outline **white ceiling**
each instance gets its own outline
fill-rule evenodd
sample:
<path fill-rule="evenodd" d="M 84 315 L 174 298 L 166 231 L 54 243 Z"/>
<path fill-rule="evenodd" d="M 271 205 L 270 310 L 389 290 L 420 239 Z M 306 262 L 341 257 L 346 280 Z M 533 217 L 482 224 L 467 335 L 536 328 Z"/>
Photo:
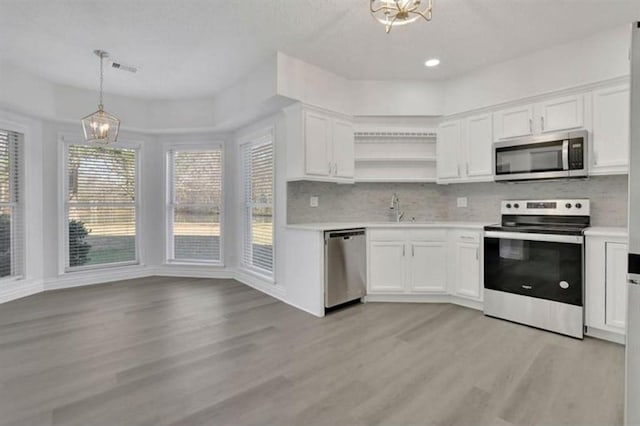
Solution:
<path fill-rule="evenodd" d="M 396 28 L 388 36 L 368 12 L 368 0 L 16 0 L 0 0 L 0 58 L 57 83 L 93 89 L 97 86 L 97 58 L 90 52 L 98 48 L 109 51 L 116 60 L 142 67 L 137 75 L 114 70 L 107 70 L 105 91 L 142 98 L 167 99 L 204 97 L 228 86 L 278 50 L 352 79 L 443 79 L 462 74 L 487 64 L 499 62 L 640 19 L 640 0 L 434 0 L 434 20 Z M 424 68 L 423 61 L 430 57 L 439 57 L 443 63 L 435 69 Z"/>

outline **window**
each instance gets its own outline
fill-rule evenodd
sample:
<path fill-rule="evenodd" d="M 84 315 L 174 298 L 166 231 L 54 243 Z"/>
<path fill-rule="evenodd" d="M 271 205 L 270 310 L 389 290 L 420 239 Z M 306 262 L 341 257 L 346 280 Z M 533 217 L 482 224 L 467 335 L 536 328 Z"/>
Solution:
<path fill-rule="evenodd" d="M 271 274 L 273 270 L 273 213 L 274 191 L 273 146 L 271 137 L 243 145 L 244 204 L 245 204 L 243 250 L 242 263 L 247 267 Z"/>
<path fill-rule="evenodd" d="M 23 224 L 24 211 L 22 191 L 22 162 L 23 134 L 0 129 L 0 277 L 21 277 L 24 273 L 24 229 Z"/>
<path fill-rule="evenodd" d="M 138 149 L 91 145 L 68 144 L 66 152 L 66 199 L 65 211 L 68 242 L 66 265 L 67 269 L 79 269 L 85 267 L 132 264 L 138 262 L 137 247 L 137 211 Z"/>
<path fill-rule="evenodd" d="M 167 256 L 169 261 L 204 263 L 221 263 L 221 227 L 220 214 L 222 203 L 222 148 L 213 149 L 171 149 L 168 154 L 168 178 L 169 184 Z"/>

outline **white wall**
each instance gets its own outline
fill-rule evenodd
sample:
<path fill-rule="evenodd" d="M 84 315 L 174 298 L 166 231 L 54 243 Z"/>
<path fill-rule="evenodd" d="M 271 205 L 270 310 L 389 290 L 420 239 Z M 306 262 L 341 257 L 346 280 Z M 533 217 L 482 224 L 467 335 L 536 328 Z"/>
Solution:
<path fill-rule="evenodd" d="M 431 81 L 408 80 L 404 81 L 362 81 L 350 81 L 350 90 L 352 102 L 352 115 L 357 116 L 439 116 L 443 114 L 444 96 L 443 83 Z"/>
<path fill-rule="evenodd" d="M 463 76 L 449 80 L 444 86 L 444 115 L 449 115 L 569 88 L 608 80 L 629 75 L 630 26 L 624 26 L 612 30 L 596 34 L 590 37 L 551 48 L 509 61 L 489 66 Z"/>

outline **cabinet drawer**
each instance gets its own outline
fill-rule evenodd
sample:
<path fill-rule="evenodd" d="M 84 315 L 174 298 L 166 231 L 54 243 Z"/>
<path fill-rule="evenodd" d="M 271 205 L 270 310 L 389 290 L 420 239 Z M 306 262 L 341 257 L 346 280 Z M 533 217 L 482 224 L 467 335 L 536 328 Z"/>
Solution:
<path fill-rule="evenodd" d="M 406 239 L 412 241 L 446 241 L 446 230 L 442 229 L 411 229 L 406 231 Z"/>
<path fill-rule="evenodd" d="M 402 229 L 367 229 L 367 233 L 369 237 L 370 241 L 401 241 L 405 239 L 405 231 Z"/>
<path fill-rule="evenodd" d="M 481 233 L 479 232 L 454 231 L 454 239 L 456 242 L 479 243 L 480 243 L 481 237 Z"/>

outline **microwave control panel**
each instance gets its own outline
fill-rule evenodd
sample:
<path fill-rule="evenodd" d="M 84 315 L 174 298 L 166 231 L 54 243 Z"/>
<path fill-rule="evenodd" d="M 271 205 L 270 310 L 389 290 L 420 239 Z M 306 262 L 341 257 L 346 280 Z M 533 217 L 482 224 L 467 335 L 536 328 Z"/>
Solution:
<path fill-rule="evenodd" d="M 585 168 L 584 160 L 585 138 L 575 138 L 569 140 L 569 170 L 581 170 Z"/>

